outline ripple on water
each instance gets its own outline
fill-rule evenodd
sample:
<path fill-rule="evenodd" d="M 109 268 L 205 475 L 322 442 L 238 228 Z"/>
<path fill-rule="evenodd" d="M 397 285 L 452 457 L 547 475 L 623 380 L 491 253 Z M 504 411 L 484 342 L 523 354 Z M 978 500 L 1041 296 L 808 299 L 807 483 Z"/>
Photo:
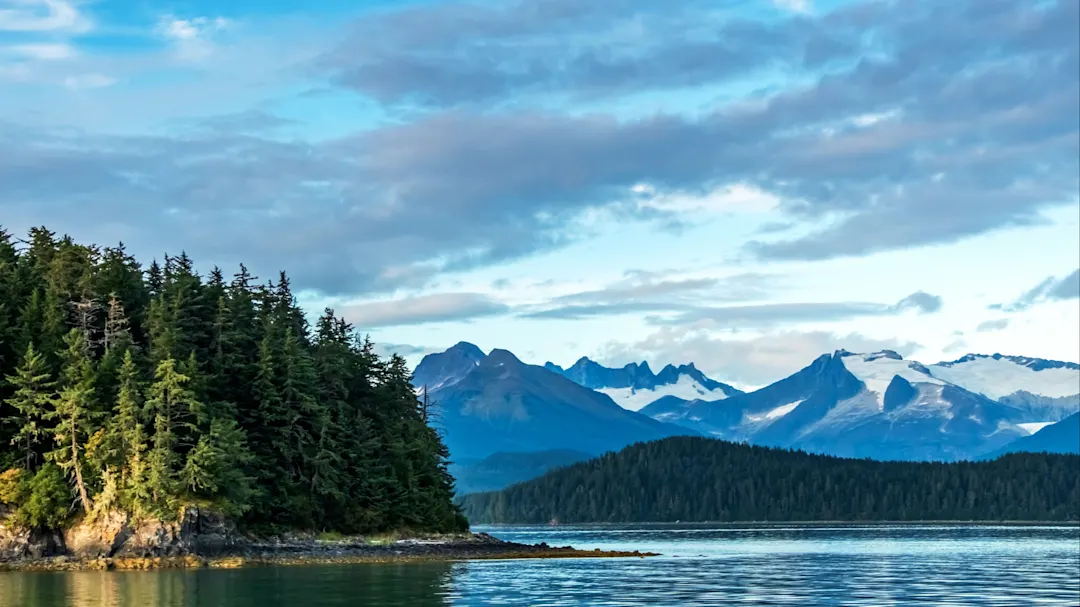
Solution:
<path fill-rule="evenodd" d="M 129 607 L 194 607 L 226 605 L 241 607 L 372 605 L 394 607 L 499 605 L 559 607 L 577 605 L 619 606 L 816 605 L 881 606 L 936 605 L 949 606 L 1080 605 L 1080 526 L 905 526 L 783 525 L 771 526 L 641 525 L 568 527 L 500 527 L 479 529 L 509 540 L 606 549 L 648 549 L 665 555 L 657 558 L 506 561 L 384 565 L 290 567 L 261 569 L 135 572 L 0 573 L 0 605 L 35 607 Z"/>

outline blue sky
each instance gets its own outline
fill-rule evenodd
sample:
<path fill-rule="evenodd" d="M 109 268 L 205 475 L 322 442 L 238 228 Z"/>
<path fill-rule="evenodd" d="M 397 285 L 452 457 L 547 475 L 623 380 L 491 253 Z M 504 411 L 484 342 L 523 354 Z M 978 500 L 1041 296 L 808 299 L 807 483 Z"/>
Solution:
<path fill-rule="evenodd" d="M 787 375 L 825 351 L 891 348 L 929 363 L 979 351 L 1080 360 L 1080 3 L 1007 0 L 902 1 L 718 0 L 569 0 L 374 2 L 135 2 L 124 0 L 0 0 L 0 224 L 15 232 L 40 223 L 85 241 L 125 244 L 144 259 L 184 249 L 203 267 L 233 268 L 242 261 L 265 277 L 287 268 L 311 311 L 331 304 L 388 348 L 415 358 L 462 340 L 512 350 L 527 361 L 568 364 L 583 354 L 609 364 L 693 362 L 720 380 L 753 387 Z"/>

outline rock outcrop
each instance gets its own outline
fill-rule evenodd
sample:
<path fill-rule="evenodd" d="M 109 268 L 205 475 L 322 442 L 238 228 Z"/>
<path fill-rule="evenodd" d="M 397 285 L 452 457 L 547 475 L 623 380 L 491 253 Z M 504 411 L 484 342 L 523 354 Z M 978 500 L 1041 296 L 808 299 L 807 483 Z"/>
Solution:
<path fill-rule="evenodd" d="M 181 514 L 177 521 L 147 520 L 133 520 L 128 514 L 111 512 L 78 523 L 62 532 L 44 532 L 14 528 L 0 523 L 0 560 L 36 559 L 66 555 L 80 560 L 103 558 L 181 557 L 190 555 L 213 556 L 243 552 L 248 545 L 248 540 L 239 534 L 231 521 L 219 513 L 189 506 Z"/>

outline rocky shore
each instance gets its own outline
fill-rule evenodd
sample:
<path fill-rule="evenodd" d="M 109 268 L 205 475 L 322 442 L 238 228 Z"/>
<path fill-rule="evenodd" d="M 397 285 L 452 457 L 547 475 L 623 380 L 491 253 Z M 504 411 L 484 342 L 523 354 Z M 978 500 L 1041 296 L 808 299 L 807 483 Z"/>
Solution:
<path fill-rule="evenodd" d="M 230 568 L 265 565 L 296 565 L 548 558 L 607 558 L 656 556 L 651 553 L 577 550 L 569 546 L 553 547 L 546 544 L 530 545 L 503 541 L 486 534 L 463 534 L 428 536 L 331 537 L 300 533 L 268 538 L 251 537 L 239 533 L 229 520 L 217 514 L 190 508 L 175 522 L 149 521 L 135 522 L 125 515 L 114 513 L 92 522 L 80 523 L 61 533 L 37 533 L 0 526 L 0 570 L 77 570 L 81 569 L 126 570 L 172 568 Z"/>

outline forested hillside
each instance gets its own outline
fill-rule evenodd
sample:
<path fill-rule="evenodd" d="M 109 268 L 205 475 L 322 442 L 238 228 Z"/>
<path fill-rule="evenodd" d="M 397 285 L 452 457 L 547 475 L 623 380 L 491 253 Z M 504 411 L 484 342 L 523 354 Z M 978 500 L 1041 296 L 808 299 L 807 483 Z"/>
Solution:
<path fill-rule="evenodd" d="M 229 278 L 218 268 L 201 277 L 185 253 L 142 265 L 123 249 L 81 245 L 41 228 L 22 241 L 0 230 L 0 467 L 0 512 L 6 508 L 20 525 L 57 528 L 80 514 L 119 510 L 139 516 L 169 518 L 187 504 L 211 505 L 256 528 L 320 529 L 355 532 L 403 528 L 438 531 L 462 529 L 466 524 L 453 503 L 446 450 L 410 385 L 410 372 L 402 358 L 380 359 L 350 325 L 327 309 L 312 329 L 297 305 L 285 273 L 261 283 L 242 266 Z"/>
<path fill-rule="evenodd" d="M 764 521 L 1069 520 L 1080 519 L 1080 457 L 1074 455 L 1012 454 L 991 462 L 923 463 L 844 459 L 693 437 L 679 437 L 633 445 L 615 453 L 550 472 L 545 476 L 496 492 L 467 495 L 462 504 L 472 523 L 549 523 L 711 521 L 715 522 Z"/>

